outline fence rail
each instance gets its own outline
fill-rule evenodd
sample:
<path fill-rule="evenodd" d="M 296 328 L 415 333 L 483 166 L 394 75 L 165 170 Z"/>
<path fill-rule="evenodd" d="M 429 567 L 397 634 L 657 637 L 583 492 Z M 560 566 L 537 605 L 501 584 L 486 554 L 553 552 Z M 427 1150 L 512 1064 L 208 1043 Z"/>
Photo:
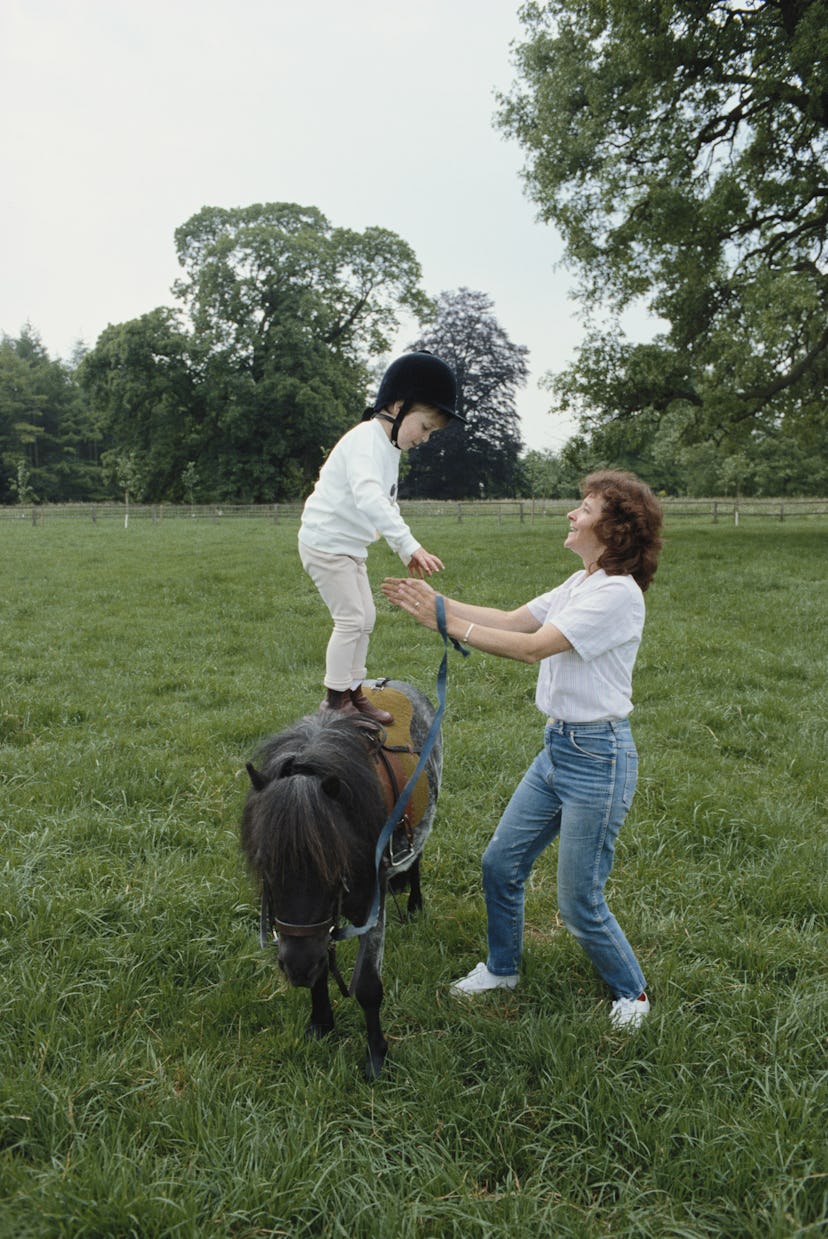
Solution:
<path fill-rule="evenodd" d="M 153 505 L 105 503 L 0 506 L 0 520 L 27 521 L 36 525 L 55 520 L 82 519 L 95 523 L 117 519 L 124 523 L 135 520 L 157 523 L 170 520 L 195 519 L 215 522 L 233 519 L 267 519 L 275 522 L 299 520 L 303 504 L 298 502 L 278 504 Z M 662 500 L 667 521 L 681 519 L 739 524 L 741 520 L 759 518 L 780 520 L 828 516 L 828 498 L 707 498 L 693 499 L 668 497 Z M 403 515 L 419 522 L 429 518 L 452 519 L 458 522 L 488 518 L 501 524 L 505 521 L 531 522 L 564 515 L 578 501 L 570 499 L 491 500 L 487 501 L 403 500 L 400 505 Z"/>

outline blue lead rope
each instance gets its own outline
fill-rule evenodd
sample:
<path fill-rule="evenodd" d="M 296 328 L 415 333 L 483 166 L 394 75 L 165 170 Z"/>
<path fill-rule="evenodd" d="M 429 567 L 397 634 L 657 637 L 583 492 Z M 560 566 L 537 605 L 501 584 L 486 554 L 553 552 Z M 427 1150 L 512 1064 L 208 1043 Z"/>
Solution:
<path fill-rule="evenodd" d="M 447 633 L 444 596 L 437 594 L 435 604 L 438 629 L 445 645 L 437 679 L 438 707 L 423 745 L 417 765 L 400 794 L 378 838 L 375 854 L 376 883 L 372 908 L 365 923 L 360 926 L 348 925 L 337 928 L 332 935 L 333 940 L 342 940 L 363 935 L 375 926 L 379 917 L 380 887 L 379 877 L 383 855 L 393 832 L 401 817 L 401 812 L 423 770 L 440 730 L 441 722 L 445 709 L 448 666 L 448 641 L 466 658 L 471 651 Z"/>

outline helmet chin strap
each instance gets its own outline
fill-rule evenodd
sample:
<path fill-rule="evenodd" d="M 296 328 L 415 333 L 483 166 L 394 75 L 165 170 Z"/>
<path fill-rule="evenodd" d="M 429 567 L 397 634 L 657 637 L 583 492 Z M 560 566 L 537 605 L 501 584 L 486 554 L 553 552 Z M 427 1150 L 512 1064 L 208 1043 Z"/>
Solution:
<path fill-rule="evenodd" d="M 404 416 L 402 412 L 395 418 L 384 412 L 380 411 L 375 411 L 374 417 L 390 423 L 392 427 L 391 432 L 390 439 L 393 446 L 400 450 L 397 440 L 399 429 Z"/>

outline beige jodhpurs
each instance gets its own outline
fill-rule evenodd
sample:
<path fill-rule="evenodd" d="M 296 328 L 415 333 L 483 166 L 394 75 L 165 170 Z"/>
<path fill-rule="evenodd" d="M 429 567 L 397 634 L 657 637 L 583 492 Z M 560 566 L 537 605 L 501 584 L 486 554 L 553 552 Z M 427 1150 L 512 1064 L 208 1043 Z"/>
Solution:
<path fill-rule="evenodd" d="M 344 555 L 331 555 L 308 546 L 300 540 L 298 544 L 302 566 L 314 583 L 332 616 L 334 627 L 326 652 L 325 687 L 339 691 L 346 691 L 362 682 L 367 672 L 366 660 L 370 636 L 375 624 L 376 612 L 366 566 L 366 560 Z"/>

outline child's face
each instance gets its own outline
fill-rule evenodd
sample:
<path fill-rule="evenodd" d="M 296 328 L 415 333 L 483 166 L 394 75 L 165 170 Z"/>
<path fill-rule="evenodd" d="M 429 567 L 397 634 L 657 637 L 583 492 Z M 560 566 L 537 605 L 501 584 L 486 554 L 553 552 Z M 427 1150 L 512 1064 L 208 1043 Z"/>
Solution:
<path fill-rule="evenodd" d="M 403 419 L 398 432 L 397 439 L 398 447 L 402 450 L 407 450 L 419 446 L 428 441 L 432 434 L 445 428 L 451 419 L 445 414 L 436 408 L 416 403 Z"/>

